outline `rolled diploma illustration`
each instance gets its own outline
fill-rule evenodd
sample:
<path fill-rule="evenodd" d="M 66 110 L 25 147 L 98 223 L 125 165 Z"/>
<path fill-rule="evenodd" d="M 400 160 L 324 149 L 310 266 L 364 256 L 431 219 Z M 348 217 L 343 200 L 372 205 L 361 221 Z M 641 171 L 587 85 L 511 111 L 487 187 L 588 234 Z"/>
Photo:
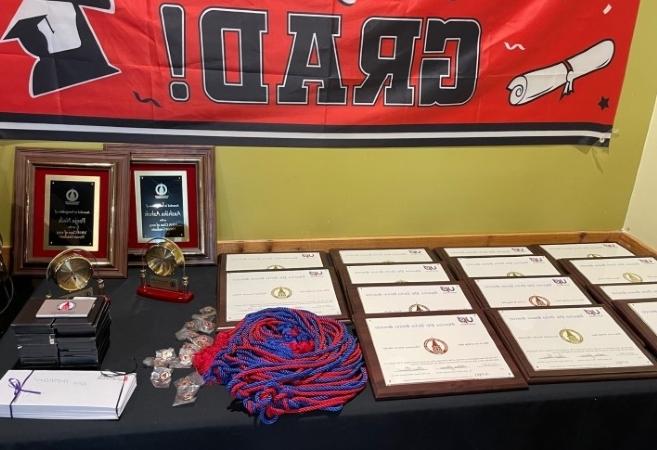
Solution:
<path fill-rule="evenodd" d="M 522 74 L 511 81 L 507 88 L 510 92 L 509 102 L 513 105 L 522 105 L 553 91 L 565 84 L 564 96 L 573 91 L 573 85 L 575 80 L 588 74 L 605 67 L 611 62 L 614 54 L 614 43 L 610 40 L 604 40 L 583 52 L 573 56 L 565 61 L 551 66 Z"/>

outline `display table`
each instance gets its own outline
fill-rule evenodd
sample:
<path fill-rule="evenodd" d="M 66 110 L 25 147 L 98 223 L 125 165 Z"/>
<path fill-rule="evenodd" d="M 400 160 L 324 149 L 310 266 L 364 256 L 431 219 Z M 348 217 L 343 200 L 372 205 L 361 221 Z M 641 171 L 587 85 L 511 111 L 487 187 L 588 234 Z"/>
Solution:
<path fill-rule="evenodd" d="M 175 389 L 154 389 L 149 382 L 150 369 L 141 368 L 140 361 L 156 349 L 169 346 L 180 347 L 173 334 L 199 307 L 216 304 L 216 267 L 188 268 L 194 299 L 190 304 L 171 304 L 136 297 L 139 271 L 132 269 L 127 280 L 106 280 L 107 291 L 112 300 L 111 346 L 103 364 L 103 369 L 124 370 L 134 365 L 133 359 L 139 363 L 137 389 L 119 421 L 44 421 L 0 419 L 0 448 L 51 449 L 162 449 L 166 448 L 203 449 L 332 449 L 484 449 L 615 449 L 654 449 L 657 414 L 657 380 L 574 383 L 533 386 L 524 391 L 387 401 L 375 401 L 369 387 L 344 408 L 341 414 L 318 414 L 283 418 L 271 426 L 257 425 L 246 413 L 230 411 L 231 398 L 222 386 L 207 386 L 202 389 L 195 405 L 171 408 Z M 9 369 L 17 362 L 13 332 L 9 331 L 0 342 L 0 374 Z M 176 369 L 174 379 L 188 372 Z M 36 295 L 45 293 L 42 285 Z"/>

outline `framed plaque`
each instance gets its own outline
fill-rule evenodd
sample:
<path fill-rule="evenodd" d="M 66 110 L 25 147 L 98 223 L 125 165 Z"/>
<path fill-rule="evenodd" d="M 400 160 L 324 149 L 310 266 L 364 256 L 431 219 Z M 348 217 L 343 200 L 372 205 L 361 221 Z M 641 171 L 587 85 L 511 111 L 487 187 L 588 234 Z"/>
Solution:
<path fill-rule="evenodd" d="M 610 304 L 614 304 L 619 301 L 640 301 L 653 300 L 657 301 L 657 283 L 640 283 L 638 284 L 595 285 L 589 286 L 589 289 L 595 297 L 604 303 Z"/>
<path fill-rule="evenodd" d="M 476 305 L 468 288 L 457 283 L 446 283 L 444 284 L 387 285 L 349 286 L 348 295 L 352 313 L 356 315 L 367 315 L 401 313 L 415 313 L 445 311 L 461 311 L 474 309 Z"/>
<path fill-rule="evenodd" d="M 321 268 L 317 269 L 235 272 L 226 272 L 219 269 L 218 298 L 218 327 L 232 326 L 243 318 L 246 314 L 268 308 L 282 307 L 306 310 L 318 315 L 330 317 L 340 320 L 345 320 L 349 318 L 344 299 L 338 280 L 332 269 Z"/>
<path fill-rule="evenodd" d="M 540 245 L 535 247 L 540 250 L 549 257 L 554 260 L 569 259 L 592 258 L 625 257 L 631 257 L 636 255 L 618 243 L 612 242 L 599 242 L 597 243 L 552 244 Z"/>
<path fill-rule="evenodd" d="M 14 218 L 14 273 L 22 275 L 44 275 L 44 270 L 53 257 L 65 249 L 78 248 L 86 251 L 93 257 L 91 262 L 97 275 L 106 278 L 127 276 L 126 246 L 124 237 L 127 230 L 127 191 L 121 187 L 127 185 L 129 164 L 127 155 L 108 153 L 18 148 L 15 155 Z"/>
<path fill-rule="evenodd" d="M 618 310 L 626 320 L 641 337 L 653 353 L 657 353 L 657 300 L 651 301 L 632 301 L 622 300 L 614 303 Z"/>
<path fill-rule="evenodd" d="M 362 348 L 375 397 L 379 399 L 384 398 L 414 397 L 518 389 L 527 387 L 519 370 L 485 318 L 474 312 L 466 312 L 456 314 L 425 313 L 420 315 L 393 315 L 373 317 L 354 317 L 354 323 Z"/>
<path fill-rule="evenodd" d="M 505 278 L 485 279 L 477 279 L 471 280 L 472 289 L 484 307 L 497 309 L 504 308 L 553 307 L 580 305 L 590 305 L 595 302 L 569 277 L 565 276 L 555 277 Z"/>
<path fill-rule="evenodd" d="M 220 265 L 225 272 L 246 271 L 280 270 L 289 269 L 299 269 L 326 268 L 331 266 L 327 253 L 321 252 L 305 251 L 307 252 L 278 252 L 256 253 L 242 253 L 222 254 Z"/>
<path fill-rule="evenodd" d="M 434 255 L 426 248 L 392 248 L 390 249 L 353 249 L 331 250 L 331 256 L 337 265 L 383 264 L 423 263 L 429 263 L 437 261 Z"/>
<path fill-rule="evenodd" d="M 579 278 L 583 284 L 603 285 L 620 284 L 628 284 L 653 283 L 657 282 L 657 259 L 650 257 L 630 257 L 626 258 L 600 258 L 578 259 L 566 260 L 562 261 L 563 267 L 572 275 Z"/>
<path fill-rule="evenodd" d="M 466 257 L 494 257 L 517 256 L 526 256 L 538 254 L 542 254 L 541 252 L 537 252 L 525 246 L 512 246 L 507 247 L 461 247 L 439 248 L 433 249 L 443 261 L 451 258 Z"/>
<path fill-rule="evenodd" d="M 214 150 L 212 147 L 198 146 L 170 146 L 106 144 L 105 149 L 110 151 L 127 153 L 130 158 L 130 208 L 128 240 L 128 254 L 132 265 L 141 265 L 141 257 L 149 241 L 155 238 L 166 238 L 172 240 L 182 249 L 186 265 L 215 264 L 216 258 Z"/>
<path fill-rule="evenodd" d="M 455 258 L 450 260 L 450 264 L 459 279 L 476 278 L 524 277 L 549 276 L 560 276 L 561 272 L 544 256 L 538 255 L 532 256 L 490 257 Z"/>
<path fill-rule="evenodd" d="M 345 283 L 356 285 L 379 284 L 397 284 L 420 283 L 439 283 L 453 281 L 451 276 L 447 273 L 441 263 L 423 263 L 419 264 L 389 264 L 359 265 L 337 266 Z"/>
<path fill-rule="evenodd" d="M 610 307 L 603 305 L 596 306 L 541 309 L 522 309 L 488 310 L 490 316 L 512 351 L 529 383 L 611 379 L 657 377 L 657 368 L 654 358 L 649 354 L 629 328 L 616 317 Z"/>

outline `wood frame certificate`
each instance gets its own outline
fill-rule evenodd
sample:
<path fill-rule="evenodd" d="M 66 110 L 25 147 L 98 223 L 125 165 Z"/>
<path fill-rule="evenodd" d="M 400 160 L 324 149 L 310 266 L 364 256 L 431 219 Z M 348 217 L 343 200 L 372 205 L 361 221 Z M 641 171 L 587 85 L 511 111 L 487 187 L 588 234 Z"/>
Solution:
<path fill-rule="evenodd" d="M 529 382 L 568 381 L 586 379 L 629 378 L 657 376 L 655 361 L 628 331 L 607 306 L 600 306 L 540 309 L 490 310 L 489 313 L 507 340 Z"/>
<path fill-rule="evenodd" d="M 453 281 L 440 263 L 425 263 L 423 264 L 394 264 L 372 265 L 362 265 L 344 266 L 345 277 L 350 283 L 355 285 L 364 284 L 393 284 L 416 283 L 436 283 Z"/>
<path fill-rule="evenodd" d="M 552 244 L 548 244 L 540 245 L 537 247 L 554 260 L 567 259 L 592 258 L 625 257 L 631 257 L 636 255 L 621 245 L 614 242 L 599 242 L 597 243 Z"/>
<path fill-rule="evenodd" d="M 452 258 L 463 257 L 492 257 L 515 256 L 525 256 L 537 254 L 536 252 L 525 246 L 509 246 L 507 247 L 459 247 L 437 248 L 434 250 L 443 260 Z"/>
<path fill-rule="evenodd" d="M 14 223 L 14 250 L 13 272 L 18 275 L 42 275 L 49 262 L 60 252 L 66 249 L 76 248 L 88 251 L 95 272 L 98 276 L 106 278 L 127 276 L 126 245 L 124 237 L 127 233 L 128 217 L 128 203 L 127 190 L 122 188 L 128 185 L 129 158 L 125 155 L 108 153 L 18 148 L 15 157 L 14 202 L 15 206 Z"/>
<path fill-rule="evenodd" d="M 533 256 L 492 257 L 474 258 L 457 258 L 452 260 L 453 268 L 464 278 L 484 278 L 517 277 L 560 276 L 561 272 L 549 261 L 547 257 L 539 255 Z"/>
<path fill-rule="evenodd" d="M 621 314 L 646 343 L 653 353 L 657 353 L 657 300 L 655 301 L 619 301 L 614 304 Z"/>
<path fill-rule="evenodd" d="M 436 260 L 428 249 L 424 248 L 394 248 L 390 249 L 354 249 L 332 250 L 331 253 L 332 258 L 339 264 L 347 265 L 368 264 L 391 264 L 414 263 L 430 263 Z"/>
<path fill-rule="evenodd" d="M 274 270 L 297 269 L 323 268 L 330 266 L 326 253 L 309 251 L 307 252 L 278 252 L 256 253 L 241 253 L 223 254 L 221 258 L 221 266 L 225 272 L 244 271 L 251 271 Z"/>
<path fill-rule="evenodd" d="M 123 153 L 130 156 L 130 213 L 128 235 L 128 249 L 131 265 L 139 265 L 150 240 L 156 238 L 166 238 L 175 242 L 183 251 L 186 265 L 216 264 L 216 227 L 214 147 L 205 146 L 147 145 L 129 144 L 105 144 L 105 150 Z"/>
<path fill-rule="evenodd" d="M 513 389 L 527 387 L 519 371 L 485 319 L 473 312 L 457 314 L 444 314 L 402 315 L 354 318 L 354 321 L 368 369 L 375 398 L 411 397 Z"/>
<path fill-rule="evenodd" d="M 497 309 L 504 308 L 551 307 L 578 305 L 589 305 L 593 303 L 590 297 L 578 287 L 570 277 L 565 277 L 500 278 L 494 279 L 477 279 L 472 281 L 473 290 L 484 306 Z"/>
<path fill-rule="evenodd" d="M 650 257 L 631 257 L 627 258 L 611 258 L 599 259 L 601 258 L 568 260 L 562 263 L 564 267 L 569 272 L 583 279 L 586 283 L 595 284 L 627 284 L 650 283 L 657 282 L 657 259 Z"/>
<path fill-rule="evenodd" d="M 470 293 L 467 288 L 457 283 L 447 284 L 384 285 L 350 286 L 348 292 L 348 297 L 353 313 L 364 315 L 399 313 L 418 313 L 432 311 L 457 311 L 472 310 L 475 304 Z"/>
<path fill-rule="evenodd" d="M 639 283 L 637 284 L 596 285 L 591 285 L 589 288 L 593 294 L 602 302 L 611 304 L 621 300 L 636 301 L 657 300 L 657 283 Z"/>
<path fill-rule="evenodd" d="M 250 313 L 269 308 L 282 307 L 306 310 L 318 315 L 342 319 L 348 318 L 342 293 L 337 278 L 331 269 L 306 269 L 302 270 L 286 270 L 243 272 L 230 272 L 220 271 L 220 276 L 218 302 L 218 327 L 233 325 Z"/>

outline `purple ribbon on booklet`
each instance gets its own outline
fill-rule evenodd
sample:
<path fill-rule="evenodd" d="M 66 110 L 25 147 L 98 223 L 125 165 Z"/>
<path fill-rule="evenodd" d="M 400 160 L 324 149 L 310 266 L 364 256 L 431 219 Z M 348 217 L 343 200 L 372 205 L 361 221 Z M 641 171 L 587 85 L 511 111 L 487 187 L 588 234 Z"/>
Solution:
<path fill-rule="evenodd" d="M 25 384 L 35 371 L 31 371 L 29 375 L 21 382 L 21 381 L 15 378 L 11 378 L 7 381 L 9 385 L 14 388 L 14 396 L 12 400 L 9 405 L 10 413 L 10 417 L 13 418 L 13 403 L 17 400 L 21 393 L 29 393 L 39 395 L 41 395 L 41 392 L 32 390 L 24 389 Z"/>

